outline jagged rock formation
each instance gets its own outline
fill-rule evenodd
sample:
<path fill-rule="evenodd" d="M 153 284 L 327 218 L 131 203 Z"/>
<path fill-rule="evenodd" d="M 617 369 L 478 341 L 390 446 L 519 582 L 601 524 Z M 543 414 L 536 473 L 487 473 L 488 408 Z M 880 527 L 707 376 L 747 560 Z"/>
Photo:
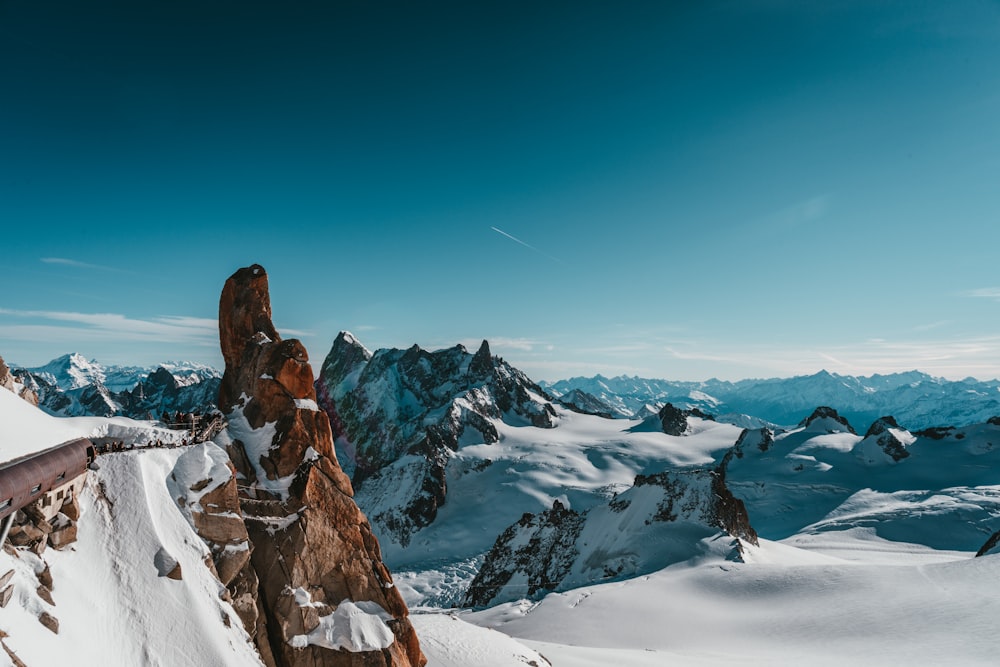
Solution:
<path fill-rule="evenodd" d="M 744 429 L 738 438 L 732 449 L 732 454 L 737 458 L 743 458 L 745 449 L 755 448 L 762 453 L 769 451 L 774 446 L 774 432 L 767 427 L 758 429 Z"/>
<path fill-rule="evenodd" d="M 799 423 L 799 427 L 816 430 L 823 429 L 830 433 L 837 432 L 845 430 L 852 434 L 856 434 L 856 432 L 847 419 L 839 415 L 836 409 L 826 406 L 821 406 L 816 408 L 812 414 Z"/>
<path fill-rule="evenodd" d="M 199 367 L 175 373 L 162 365 L 150 373 L 140 373 L 140 369 L 128 369 L 130 373 L 120 372 L 107 379 L 105 370 L 77 355 L 66 355 L 39 369 L 16 369 L 13 373 L 17 381 L 37 396 L 37 405 L 50 414 L 61 416 L 109 416 L 121 415 L 139 419 L 156 419 L 162 412 L 207 413 L 215 410 L 220 381 L 213 368 Z M 106 380 L 129 384 L 129 377 L 134 377 L 133 384 L 117 390 L 106 384 Z"/>
<path fill-rule="evenodd" d="M 712 416 L 707 414 L 696 408 L 688 410 L 682 410 L 677 408 L 670 403 L 666 403 L 659 411 L 657 415 L 661 421 L 663 432 L 669 435 L 680 436 L 684 435 L 688 432 L 689 426 L 688 418 L 693 416 L 698 418 L 712 420 Z"/>
<path fill-rule="evenodd" d="M 11 391 L 30 403 L 37 406 L 40 401 L 36 392 L 30 388 L 23 385 L 16 379 L 2 357 L 0 357 L 0 387 Z"/>
<path fill-rule="evenodd" d="M 267 276 L 263 268 L 256 265 L 239 270 L 226 282 L 220 301 L 220 341 L 226 365 L 218 402 L 230 421 L 228 452 L 237 472 L 241 506 L 252 545 L 251 564 L 259 579 L 258 595 L 266 616 L 266 637 L 256 634 L 258 646 L 268 645 L 278 666 L 408 666 L 425 664 L 406 606 L 381 559 L 380 549 L 367 520 L 354 502 L 351 483 L 336 461 L 328 416 L 318 408 L 307 352 L 298 340 L 282 340 L 272 325 Z"/>
<path fill-rule="evenodd" d="M 863 449 L 868 441 L 874 441 L 875 445 L 887 456 L 897 463 L 911 455 L 906 448 L 907 444 L 913 440 L 912 436 L 898 425 L 894 417 L 890 416 L 884 416 L 873 422 L 866 433 L 865 438 L 861 445 Z"/>
<path fill-rule="evenodd" d="M 117 394 L 114 398 L 121 407 L 122 414 L 136 418 L 151 415 L 155 418 L 164 412 L 207 413 L 216 409 L 216 401 L 221 380 L 212 376 L 195 382 L 189 379 L 183 381 L 161 365 L 132 389 Z"/>
<path fill-rule="evenodd" d="M 579 513 L 555 501 L 552 508 L 538 515 L 527 514 L 500 535 L 466 593 L 464 605 L 481 606 L 512 599 L 536 597 L 553 590 L 561 590 L 614 579 L 634 577 L 709 551 L 732 560 L 741 560 L 745 542 L 757 546 L 759 538 L 750 523 L 742 501 L 734 497 L 725 484 L 726 460 L 718 468 L 670 471 L 637 476 L 633 487 L 604 504 Z"/>
<path fill-rule="evenodd" d="M 494 419 L 513 424 L 553 428 L 557 416 L 546 394 L 523 373 L 492 354 L 486 340 L 473 355 L 461 345 L 431 353 L 415 345 L 406 350 L 382 349 L 372 355 L 351 335 L 343 331 L 336 339 L 316 381 L 318 399 L 337 428 L 337 445 L 358 490 L 359 503 L 381 508 L 370 515 L 373 523 L 399 544 L 406 546 L 414 533 L 433 522 L 447 495 L 446 470 L 453 453 L 465 443 L 495 443 L 500 439 Z M 387 495 L 400 500 L 387 507 L 378 500 Z"/>

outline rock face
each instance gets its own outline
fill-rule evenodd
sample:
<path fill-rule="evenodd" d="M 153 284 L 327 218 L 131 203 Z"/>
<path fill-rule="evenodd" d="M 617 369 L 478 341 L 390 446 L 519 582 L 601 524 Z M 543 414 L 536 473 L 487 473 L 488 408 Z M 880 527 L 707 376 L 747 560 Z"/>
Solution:
<path fill-rule="evenodd" d="M 847 419 L 839 415 L 835 409 L 827 406 L 821 406 L 816 408 L 811 415 L 799 423 L 799 426 L 808 429 L 819 430 L 824 429 L 829 433 L 846 431 L 852 434 L 856 434 L 856 432 Z"/>
<path fill-rule="evenodd" d="M 913 441 L 914 437 L 900 427 L 893 416 L 884 416 L 875 421 L 866 432 L 865 441 L 872 440 L 879 449 L 896 463 L 910 456 L 906 448 L 907 444 Z"/>
<path fill-rule="evenodd" d="M 36 392 L 32 389 L 23 385 L 14 376 L 2 357 L 0 357 L 0 387 L 12 392 L 18 395 L 25 400 L 37 406 L 39 403 L 39 398 Z"/>
<path fill-rule="evenodd" d="M 556 399 L 559 404 L 575 412 L 599 416 L 611 419 L 616 417 L 611 407 L 603 401 L 595 396 L 580 389 L 574 389 Z"/>
<path fill-rule="evenodd" d="M 751 448 L 755 448 L 762 453 L 766 452 L 772 448 L 774 444 L 774 432 L 770 429 L 765 427 L 758 429 L 744 429 L 737 440 L 732 449 L 732 454 L 739 458 L 743 458 L 745 449 Z"/>
<path fill-rule="evenodd" d="M 556 500 L 552 508 L 538 515 L 527 514 L 500 535 L 466 594 L 464 605 L 481 606 L 604 581 L 638 576 L 707 552 L 725 559 L 741 560 L 745 543 L 758 545 L 758 536 L 750 524 L 743 502 L 733 496 L 725 484 L 725 461 L 715 469 L 678 470 L 636 476 L 634 486 L 606 503 L 579 514 Z"/>
<path fill-rule="evenodd" d="M 642 423 L 629 430 L 634 432 L 645 431 L 658 431 L 673 436 L 684 436 L 690 434 L 692 425 L 688 418 L 693 418 L 714 421 L 714 417 L 697 408 L 681 409 L 668 402 L 659 409 L 656 414 L 645 418 Z"/>
<path fill-rule="evenodd" d="M 453 453 L 465 443 L 495 443 L 500 438 L 494 420 L 546 428 L 555 427 L 556 413 L 545 393 L 523 373 L 492 354 L 486 340 L 473 355 L 461 345 L 431 353 L 415 345 L 406 350 L 384 349 L 371 354 L 351 335 L 342 331 L 325 360 L 316 384 L 319 401 L 337 429 L 337 446 L 357 488 L 359 504 L 374 509 L 369 513 L 379 532 L 406 547 L 413 534 L 432 523 L 447 497 L 446 470 Z M 381 502 L 391 496 L 393 503 Z"/>
<path fill-rule="evenodd" d="M 977 552 L 976 557 L 980 557 L 988 555 L 1000 555 L 1000 531 L 997 531 L 989 538 Z"/>
<path fill-rule="evenodd" d="M 693 416 L 694 417 L 711 420 L 713 417 L 696 408 L 688 410 L 682 410 L 667 402 L 658 412 L 658 416 L 661 422 L 663 432 L 669 435 L 678 436 L 686 435 L 689 427 L 688 418 Z"/>
<path fill-rule="evenodd" d="M 252 546 L 251 564 L 260 582 L 257 591 L 266 619 L 266 636 L 256 635 L 258 646 L 268 645 L 278 666 L 420 666 L 426 663 L 408 616 L 408 610 L 381 559 L 380 548 L 365 517 L 354 502 L 351 483 L 336 461 L 328 416 L 318 408 L 307 352 L 298 340 L 282 340 L 272 324 L 267 275 L 262 267 L 255 265 L 237 271 L 225 284 L 220 302 L 220 341 L 226 365 L 218 403 L 230 420 L 228 451 L 236 470 L 242 510 Z"/>

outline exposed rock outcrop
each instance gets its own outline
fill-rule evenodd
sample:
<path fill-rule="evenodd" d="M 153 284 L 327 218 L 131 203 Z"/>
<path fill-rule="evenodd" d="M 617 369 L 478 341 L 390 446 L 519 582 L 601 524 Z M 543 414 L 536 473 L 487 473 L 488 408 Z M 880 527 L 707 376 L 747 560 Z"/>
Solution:
<path fill-rule="evenodd" d="M 278 666 L 417 666 L 425 664 L 406 606 L 381 559 L 380 549 L 367 520 L 354 502 L 351 482 L 337 463 L 328 416 L 317 406 L 312 373 L 304 346 L 298 340 L 282 340 L 272 324 L 267 275 L 262 267 L 256 265 L 238 270 L 225 284 L 220 301 L 220 340 L 226 367 L 220 390 L 219 405 L 230 421 L 228 451 L 237 472 L 241 505 L 252 546 L 251 563 L 259 579 L 258 595 L 266 616 L 266 637 L 256 635 L 257 645 L 268 644 Z"/>
<path fill-rule="evenodd" d="M 464 605 L 481 606 L 614 579 L 634 577 L 710 551 L 729 560 L 741 560 L 745 543 L 758 546 L 758 537 L 750 523 L 743 502 L 735 497 L 725 485 L 726 461 L 714 469 L 677 470 L 636 476 L 634 486 L 604 504 L 579 513 L 556 501 L 551 509 L 537 515 L 527 514 L 500 535 L 466 593 Z"/>
<path fill-rule="evenodd" d="M 867 431 L 862 446 L 863 450 L 868 441 L 873 441 L 881 451 L 896 463 L 910 456 L 906 448 L 907 444 L 913 441 L 913 436 L 900 427 L 893 416 L 884 416 L 873 422 Z"/>
<path fill-rule="evenodd" d="M 988 555 L 1000 555 L 1000 531 L 997 531 L 989 538 L 977 552 L 976 557 L 980 557 Z"/>
<path fill-rule="evenodd" d="M 663 405 L 654 416 L 647 417 L 638 425 L 629 430 L 634 432 L 643 431 L 660 431 L 672 436 L 685 436 L 691 432 L 691 423 L 688 419 L 693 417 L 701 419 L 714 421 L 714 416 L 708 414 L 697 408 L 681 409 L 668 402 Z"/>
<path fill-rule="evenodd" d="M 713 420 L 712 416 L 696 408 L 688 410 L 684 410 L 677 408 L 670 403 L 666 403 L 658 412 L 658 416 L 661 422 L 664 433 L 669 435 L 680 436 L 684 435 L 688 432 L 689 426 L 688 417 L 697 417 L 702 419 Z"/>
<path fill-rule="evenodd" d="M 605 402 L 593 395 L 581 389 L 574 389 L 569 392 L 559 397 L 557 402 L 568 409 L 583 414 L 589 414 L 603 417 L 609 419 L 615 418 L 612 408 Z"/>
<path fill-rule="evenodd" d="M 774 432 L 770 429 L 765 427 L 757 429 L 744 429 L 741 433 L 733 447 L 732 454 L 739 458 L 743 458 L 745 450 L 753 448 L 762 453 L 769 451 L 774 446 Z"/>
<path fill-rule="evenodd" d="M 823 429 L 830 433 L 847 430 L 846 431 L 852 434 L 856 434 L 856 432 L 847 419 L 839 415 L 836 409 L 826 406 L 821 406 L 816 408 L 810 416 L 800 422 L 798 426 L 808 429 Z"/>
<path fill-rule="evenodd" d="M 431 353 L 415 345 L 406 350 L 383 349 L 371 354 L 349 333 L 341 332 L 327 356 L 316 384 L 319 402 L 335 426 L 338 447 L 346 469 L 352 473 L 360 504 L 374 509 L 369 515 L 382 534 L 405 546 L 416 532 L 432 523 L 447 497 L 446 470 L 454 452 L 465 443 L 496 443 L 500 439 L 495 421 L 548 428 L 555 426 L 557 414 L 545 392 L 521 372 L 492 354 L 486 340 L 473 355 L 461 345 Z M 381 502 L 391 496 L 392 504 Z"/>
<path fill-rule="evenodd" d="M 32 389 L 21 384 L 4 361 L 0 356 L 0 387 L 11 391 L 30 403 L 37 406 L 39 402 L 38 394 Z"/>

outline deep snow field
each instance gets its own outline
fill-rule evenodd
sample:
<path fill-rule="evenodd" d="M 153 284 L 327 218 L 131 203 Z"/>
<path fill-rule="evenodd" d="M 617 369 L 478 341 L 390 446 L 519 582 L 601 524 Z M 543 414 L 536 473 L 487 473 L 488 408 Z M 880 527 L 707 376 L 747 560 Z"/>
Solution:
<path fill-rule="evenodd" d="M 494 446 L 471 445 L 458 451 L 469 471 L 485 457 L 494 462 L 478 474 L 457 476 L 440 523 L 421 533 L 414 552 L 387 545 L 387 560 L 411 606 L 412 618 L 431 667 L 551 665 L 562 667 L 698 665 L 996 665 L 1000 652 L 996 623 L 1000 616 L 1000 555 L 973 558 L 975 547 L 949 548 L 948 542 L 969 543 L 1000 527 L 996 503 L 1000 486 L 989 486 L 996 463 L 992 447 L 949 454 L 914 466 L 912 480 L 886 462 L 838 461 L 859 447 L 861 436 L 790 434 L 776 441 L 773 465 L 758 456 L 733 463 L 734 489 L 752 482 L 739 476 L 764 476 L 765 488 L 748 501 L 751 520 L 763 537 L 760 548 L 748 547 L 743 564 L 709 557 L 682 562 L 638 577 L 552 593 L 537 601 L 511 602 L 483 610 L 443 609 L 433 601 L 451 599 L 470 579 L 509 511 L 539 511 L 558 498 L 579 507 L 629 486 L 635 474 L 666 465 L 708 465 L 736 440 L 741 429 L 723 424 L 702 423 L 686 438 L 622 430 L 636 424 L 562 413 L 555 430 L 499 425 L 505 438 Z M 34 594 L 42 561 L 30 554 L 0 552 L 0 574 L 14 568 L 15 597 L 0 613 L 5 645 L 30 667 L 71 663 L 102 666 L 259 665 L 232 609 L 219 598 L 220 586 L 201 562 L 208 551 L 171 498 L 167 480 L 173 471 L 192 476 L 197 466 L 178 466 L 179 456 L 203 457 L 210 468 L 212 443 L 176 449 L 127 452 L 101 456 L 82 497 L 79 541 L 61 553 L 49 548 L 43 555 L 53 574 L 53 607 Z M 166 437 L 146 422 L 117 418 L 52 418 L 6 391 L 0 391 L 0 461 L 81 436 Z M 891 516 L 890 534 L 930 535 L 938 548 L 885 539 L 881 516 Z M 781 465 L 790 457 L 812 456 L 816 464 L 797 483 Z M 35 618 L 44 609 L 60 620 L 59 635 L 51 634 Z M 177 581 L 160 576 L 165 563 L 180 562 L 184 579 Z M 969 471 L 933 472 L 945 462 L 975 461 Z M 859 491 L 848 488 L 869 478 L 874 488 Z M 824 514 L 809 498 L 835 504 Z M 791 503 L 774 494 L 792 488 Z M 0 650 L 0 667 L 15 664 Z M 905 487 L 916 480 L 931 480 L 932 485 Z M 823 474 L 840 469 L 827 485 Z M 798 502 L 802 525 L 794 527 Z M 956 538 L 941 536 L 952 525 Z"/>

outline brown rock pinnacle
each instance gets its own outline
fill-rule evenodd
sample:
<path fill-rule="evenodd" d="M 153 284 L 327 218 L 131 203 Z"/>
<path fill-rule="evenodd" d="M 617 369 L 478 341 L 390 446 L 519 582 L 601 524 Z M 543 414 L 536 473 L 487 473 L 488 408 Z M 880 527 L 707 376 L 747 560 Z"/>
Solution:
<path fill-rule="evenodd" d="M 256 265 L 238 270 L 226 282 L 220 301 L 220 341 L 226 365 L 218 405 L 229 416 L 231 444 L 227 448 L 237 471 L 241 506 L 253 547 L 251 562 L 259 580 L 258 594 L 266 616 L 267 637 L 256 636 L 257 645 L 268 644 L 276 664 L 282 667 L 396 667 L 419 667 L 426 664 L 404 603 L 381 558 L 380 548 L 367 520 L 354 501 L 352 486 L 336 460 L 328 416 L 316 406 L 312 372 L 304 346 L 298 340 L 282 340 L 272 325 L 267 276 L 262 266 Z M 353 623 L 366 630 L 352 633 Z"/>

